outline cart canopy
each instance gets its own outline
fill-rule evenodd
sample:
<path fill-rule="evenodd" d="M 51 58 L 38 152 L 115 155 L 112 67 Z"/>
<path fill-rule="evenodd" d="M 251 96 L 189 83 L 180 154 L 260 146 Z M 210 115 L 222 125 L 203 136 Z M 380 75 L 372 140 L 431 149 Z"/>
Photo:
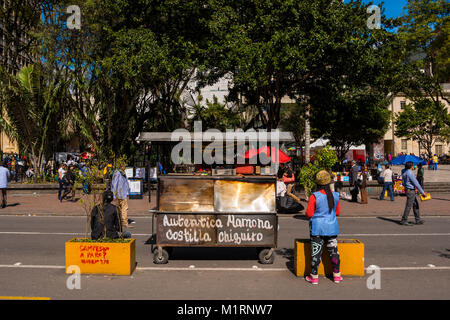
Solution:
<path fill-rule="evenodd" d="M 276 157 L 278 158 L 278 162 L 281 163 L 285 163 L 291 161 L 291 158 L 282 151 L 280 149 L 273 147 L 265 146 L 258 149 L 257 150 L 253 148 L 246 152 L 245 155 L 245 159 L 249 159 L 253 157 L 262 153 L 268 155 L 266 156 L 270 157 L 272 162 L 276 162 Z"/>

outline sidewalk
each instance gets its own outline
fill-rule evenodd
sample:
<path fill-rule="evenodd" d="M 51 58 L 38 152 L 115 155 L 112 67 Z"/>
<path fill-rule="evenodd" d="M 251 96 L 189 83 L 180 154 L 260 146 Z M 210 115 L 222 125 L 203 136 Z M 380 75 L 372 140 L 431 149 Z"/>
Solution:
<path fill-rule="evenodd" d="M 85 215 L 81 203 L 75 202 L 65 201 L 61 204 L 57 199 L 57 194 L 16 195 L 8 195 L 8 205 L 5 209 L 0 209 L 0 215 L 40 215 L 63 216 L 81 216 Z M 399 217 L 403 212 L 405 205 L 406 197 L 402 196 L 397 196 L 393 202 L 388 199 L 382 201 L 378 200 L 373 196 L 369 196 L 369 204 L 352 203 L 341 199 L 341 217 L 358 216 L 362 217 L 371 216 L 392 216 Z M 419 201 L 420 207 L 421 215 L 426 216 L 450 216 L 450 193 L 445 194 L 432 194 L 432 200 L 423 202 Z M 151 216 L 149 209 L 156 207 L 154 191 L 152 194 L 152 201 L 150 204 L 146 195 L 143 199 L 129 199 L 129 216 Z M 307 203 L 303 199 L 302 203 L 306 210 Z M 413 213 L 411 209 L 410 218 L 413 218 Z M 297 214 L 305 214 L 303 210 Z M 290 216 L 281 213 L 280 216 Z"/>

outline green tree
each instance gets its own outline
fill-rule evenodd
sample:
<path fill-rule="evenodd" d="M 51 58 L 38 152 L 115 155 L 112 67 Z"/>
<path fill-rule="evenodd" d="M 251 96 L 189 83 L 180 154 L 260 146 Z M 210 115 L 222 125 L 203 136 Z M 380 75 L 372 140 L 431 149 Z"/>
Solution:
<path fill-rule="evenodd" d="M 324 113 L 332 114 L 337 111 L 333 103 L 337 95 L 346 95 L 348 101 L 352 101 L 349 92 L 359 96 L 365 91 L 369 91 L 371 96 L 381 95 L 386 96 L 389 91 L 389 78 L 385 75 L 394 69 L 394 61 L 388 55 L 388 48 L 396 39 L 394 34 L 384 29 L 374 30 L 367 28 L 368 15 L 366 11 L 368 6 L 359 1 L 344 3 L 340 1 L 325 0 L 309 1 L 254 0 L 250 1 L 211 1 L 215 12 L 210 22 L 212 32 L 216 39 L 210 50 L 218 56 L 216 66 L 233 73 L 233 85 L 229 98 L 237 102 L 243 99 L 243 104 L 257 107 L 259 120 L 266 129 L 276 128 L 281 120 L 280 115 L 283 97 L 289 96 L 301 104 L 310 105 L 312 109 L 312 116 Z M 327 101 L 327 105 L 319 104 L 318 100 Z M 355 105 L 348 103 L 348 108 Z"/>
<path fill-rule="evenodd" d="M 239 126 L 240 120 L 238 114 L 234 112 L 228 107 L 225 104 L 219 103 L 217 97 L 213 95 L 213 101 L 206 100 L 206 106 L 201 106 L 201 98 L 198 104 L 194 106 L 194 114 L 191 120 L 191 127 L 194 121 L 202 121 L 202 126 L 203 130 L 210 129 L 217 129 L 224 132 L 228 129 L 234 129 Z"/>
<path fill-rule="evenodd" d="M 147 1 L 92 0 L 69 2 L 80 6 L 82 14 L 82 30 L 68 30 L 63 22 L 58 25 L 53 37 L 56 41 L 58 47 L 65 48 L 64 53 L 60 60 L 66 69 L 72 70 L 72 105 L 71 119 L 76 125 L 83 137 L 90 142 L 95 142 L 99 152 L 110 154 L 131 154 L 138 148 L 135 139 L 144 128 L 148 130 L 169 131 L 183 126 L 182 117 L 184 110 L 179 98 L 206 58 L 205 49 L 207 44 L 205 38 L 208 34 L 203 22 L 208 16 L 208 8 L 204 6 L 207 1 L 196 1 L 188 2 L 179 0 Z M 70 1 L 59 1 L 62 7 Z"/>
<path fill-rule="evenodd" d="M 441 84 L 450 81 L 450 7 L 449 1 L 441 0 L 409 0 L 407 6 L 408 14 L 399 19 L 400 26 L 398 32 L 403 48 L 399 52 L 404 62 L 403 80 L 400 88 L 409 98 L 420 97 L 427 97 L 433 101 L 437 108 L 440 100 L 444 100 L 450 103 L 450 99 L 445 95 Z"/>
<path fill-rule="evenodd" d="M 49 72 L 45 71 L 39 63 L 22 68 L 16 76 L 12 76 L 3 70 L 0 75 L 0 85 L 3 89 L 2 102 L 6 106 L 11 125 L 14 129 L 16 138 L 22 150 L 31 155 L 30 160 L 32 165 L 36 172 L 40 172 L 47 142 L 49 129 L 52 123 L 52 117 L 60 110 L 60 97 L 67 89 L 66 83 L 62 82 L 55 78 L 48 78 Z"/>
<path fill-rule="evenodd" d="M 327 146 L 328 147 L 323 148 L 316 153 L 314 157 L 314 161 L 309 163 L 301 168 L 299 176 L 299 181 L 303 186 L 305 190 L 306 198 L 317 188 L 316 177 L 317 173 L 322 170 L 325 170 L 330 172 L 332 167 L 339 161 L 336 155 L 336 151 Z"/>
<path fill-rule="evenodd" d="M 437 107 L 431 99 L 423 98 L 411 104 L 406 106 L 404 111 L 396 114 L 395 119 L 395 134 L 401 137 L 410 138 L 418 142 L 420 146 L 426 150 L 429 157 L 433 156 L 432 148 L 435 143 L 437 138 L 443 139 L 447 142 L 450 138 L 450 115 L 446 107 L 440 102 Z"/>

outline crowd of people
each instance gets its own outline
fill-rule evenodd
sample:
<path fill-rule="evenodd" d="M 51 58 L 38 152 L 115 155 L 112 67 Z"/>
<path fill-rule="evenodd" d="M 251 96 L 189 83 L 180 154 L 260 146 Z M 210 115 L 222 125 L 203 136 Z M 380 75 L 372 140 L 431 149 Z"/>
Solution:
<path fill-rule="evenodd" d="M 28 179 L 28 180 L 32 179 L 35 175 L 34 171 L 30 164 L 30 160 L 25 156 L 17 154 L 3 154 L 1 161 L 3 162 L 3 166 L 8 169 L 11 176 L 11 181 L 19 182 L 23 182 Z"/>
<path fill-rule="evenodd" d="M 118 168 L 113 168 L 112 164 L 108 163 L 104 168 L 99 168 L 103 173 L 103 177 L 106 187 L 102 196 L 103 200 L 102 203 L 94 207 L 91 213 L 91 223 L 92 239 L 97 239 L 105 236 L 111 238 L 130 237 L 131 233 L 126 229 L 131 228 L 135 221 L 128 218 L 128 204 L 127 199 L 130 192 L 129 184 L 125 172 L 125 164 Z M 75 196 L 75 184 L 77 180 L 81 181 L 83 187 L 82 192 L 88 195 L 91 191 L 91 182 L 86 179 L 93 164 L 89 160 L 85 160 L 73 155 L 68 155 L 65 162 L 57 163 L 53 157 L 43 164 L 43 176 L 49 178 L 50 180 L 55 179 L 59 185 L 58 198 L 59 202 L 68 201 L 76 201 Z M 9 181 L 22 182 L 26 179 L 33 179 L 35 173 L 27 157 L 16 154 L 4 154 L 0 160 L 0 204 L 1 208 L 7 207 L 7 189 Z M 116 199 L 117 201 L 117 206 L 111 203 Z M 106 228 L 106 235 L 103 233 Z"/>
<path fill-rule="evenodd" d="M 128 179 L 125 173 L 126 168 L 125 163 L 118 168 L 113 168 L 113 164 L 109 163 L 100 169 L 103 174 L 103 178 L 106 187 L 102 195 L 102 203 L 95 206 L 91 213 L 91 235 L 92 239 L 96 239 L 104 237 L 113 238 L 121 237 L 126 238 L 130 237 L 131 233 L 127 230 L 135 221 L 128 218 L 128 197 L 130 193 L 130 189 Z M 82 192 L 86 194 L 91 193 L 91 182 L 86 179 L 93 164 L 88 160 L 84 162 L 79 162 L 71 156 L 68 156 L 67 161 L 60 164 L 57 174 L 57 178 L 59 185 L 58 198 L 61 203 L 65 200 L 75 201 L 75 190 L 74 186 L 77 179 L 80 179 L 82 183 Z M 113 200 L 117 200 L 117 206 L 112 204 Z"/>

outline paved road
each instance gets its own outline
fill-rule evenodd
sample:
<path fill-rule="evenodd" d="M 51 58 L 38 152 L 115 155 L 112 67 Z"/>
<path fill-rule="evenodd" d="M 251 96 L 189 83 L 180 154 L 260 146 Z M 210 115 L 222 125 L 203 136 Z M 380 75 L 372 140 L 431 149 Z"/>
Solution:
<path fill-rule="evenodd" d="M 319 286 L 312 287 L 301 278 L 297 278 L 292 272 L 293 248 L 294 238 L 308 238 L 307 221 L 291 216 L 279 217 L 280 231 L 275 263 L 269 266 L 257 264 L 255 250 L 243 248 L 176 248 L 168 265 L 153 265 L 150 246 L 144 244 L 151 234 L 151 218 L 136 217 L 136 227 L 132 230 L 137 241 L 136 254 L 139 268 L 130 276 L 82 275 L 81 290 L 68 290 L 66 286 L 67 277 L 64 272 L 64 242 L 76 236 L 83 236 L 84 228 L 84 217 L 12 216 L 0 216 L 0 296 L 48 297 L 52 299 L 450 299 L 450 217 L 427 217 L 425 225 L 405 227 L 398 225 L 394 218 L 360 217 L 339 218 L 342 238 L 358 238 L 365 243 L 365 264 L 381 266 L 381 289 L 368 290 L 366 284 L 369 273 L 364 277 L 345 277 L 343 284 L 337 285 L 321 276 Z"/>
<path fill-rule="evenodd" d="M 57 200 L 56 194 L 18 195 L 8 195 L 8 205 L 5 209 L 0 209 L 0 215 L 45 215 L 58 216 L 62 215 L 67 216 L 79 216 L 86 215 L 81 201 L 74 202 L 68 201 L 61 203 Z M 382 201 L 378 200 L 376 196 L 370 196 L 368 204 L 353 203 L 343 200 L 341 202 L 341 211 L 344 216 L 370 216 L 375 217 L 380 216 L 399 217 L 403 212 L 406 201 L 406 196 L 401 196 L 395 197 L 395 201 L 390 201 L 389 198 Z M 450 216 L 449 204 L 450 202 L 450 193 L 434 194 L 433 192 L 431 201 L 420 202 L 420 211 L 423 216 Z M 150 203 L 147 196 L 143 199 L 131 199 L 128 201 L 129 207 L 128 211 L 130 216 L 149 216 L 149 209 L 156 207 L 155 197 L 154 192 Z M 301 202 L 304 207 L 308 206 L 303 194 L 300 194 Z M 303 209 L 298 215 L 305 215 Z"/>

